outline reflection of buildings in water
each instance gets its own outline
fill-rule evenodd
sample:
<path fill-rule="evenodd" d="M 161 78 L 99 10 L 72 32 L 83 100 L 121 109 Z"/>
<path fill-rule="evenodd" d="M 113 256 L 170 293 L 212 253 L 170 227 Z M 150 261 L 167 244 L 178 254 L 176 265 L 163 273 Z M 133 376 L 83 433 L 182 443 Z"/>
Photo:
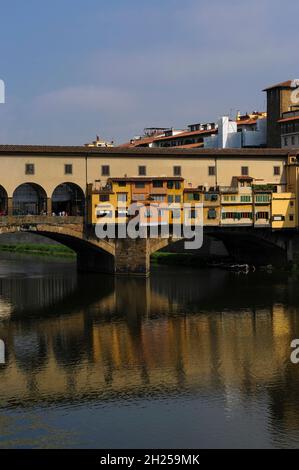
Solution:
<path fill-rule="evenodd" d="M 3 405 L 40 401 L 47 403 L 51 401 L 122 398 L 135 394 L 140 396 L 203 392 L 208 395 L 219 394 L 226 396 L 226 412 L 231 413 L 240 401 L 259 395 L 270 409 L 274 419 L 292 423 L 293 429 L 299 429 L 299 414 L 297 410 L 297 394 L 299 378 L 299 368 L 290 364 L 290 342 L 296 335 L 298 309 L 272 302 L 264 285 L 265 298 L 258 294 L 262 306 L 244 307 L 247 300 L 241 291 L 238 303 L 236 298 L 225 303 L 225 294 L 232 295 L 227 283 L 227 273 L 218 282 L 218 300 L 213 297 L 217 283 L 208 278 L 209 289 L 208 293 L 203 279 L 195 279 L 191 288 L 191 278 L 187 276 L 179 284 L 175 278 L 176 290 L 168 279 L 134 280 L 116 278 L 114 290 L 110 284 L 105 288 L 101 285 L 95 300 L 87 297 L 84 306 L 73 307 L 73 313 L 51 318 L 35 319 L 34 323 L 20 319 L 0 327 L 0 338 L 6 338 L 8 362 L 0 371 L 0 397 Z M 235 302 L 236 308 L 214 308 L 215 302 L 220 306 L 222 297 L 222 306 Z M 94 278 L 95 284 L 89 292 L 94 293 L 98 286 L 98 279 Z M 286 392 L 291 398 L 291 402 L 286 402 Z"/>
<path fill-rule="evenodd" d="M 5 319 L 9 318 L 10 314 L 12 310 L 12 306 L 5 298 L 1 298 L 0 296 L 0 321 Z"/>
<path fill-rule="evenodd" d="M 10 309 L 9 313 L 39 310 L 43 308 L 54 304 L 63 298 L 74 290 L 76 286 L 76 277 L 74 276 L 59 278 L 55 277 L 45 278 L 29 278 L 25 277 L 20 279 L 16 278 L 6 278 L 0 279 L 0 296 L 5 296 L 6 299 L 10 299 L 8 304 Z"/>
<path fill-rule="evenodd" d="M 81 399 L 90 396 L 103 396 L 111 394 L 163 392 L 167 391 L 205 389 L 213 392 L 227 390 L 227 400 L 234 389 L 242 395 L 253 393 L 261 386 L 266 387 L 282 377 L 285 373 L 292 328 L 292 322 L 288 311 L 280 305 L 274 305 L 272 311 L 261 310 L 256 312 L 245 311 L 239 314 L 232 312 L 212 315 L 206 312 L 199 315 L 151 318 L 138 323 L 138 328 L 125 321 L 117 319 L 111 322 L 85 318 L 84 312 L 62 318 L 35 322 L 35 336 L 24 335 L 23 342 L 17 337 L 24 329 L 18 324 L 10 337 L 17 339 L 8 345 L 9 359 L 7 367 L 1 370 L 1 395 L 4 402 L 12 397 L 21 400 L 25 397 L 29 400 L 32 393 L 32 377 L 34 376 L 35 390 L 34 399 L 53 400 L 65 397 Z"/>

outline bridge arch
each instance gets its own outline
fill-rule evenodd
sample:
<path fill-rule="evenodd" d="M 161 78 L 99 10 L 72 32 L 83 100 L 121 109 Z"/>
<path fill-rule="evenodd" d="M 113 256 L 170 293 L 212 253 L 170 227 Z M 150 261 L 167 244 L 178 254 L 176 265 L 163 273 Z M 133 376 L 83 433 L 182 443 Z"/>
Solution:
<path fill-rule="evenodd" d="M 13 215 L 41 215 L 46 214 L 47 208 L 47 196 L 46 192 L 43 187 L 35 183 L 29 182 L 20 185 L 14 190 L 13 195 Z"/>
<path fill-rule="evenodd" d="M 54 190 L 52 194 L 52 210 L 57 216 L 61 213 L 66 213 L 66 215 L 75 216 L 83 216 L 85 207 L 85 196 L 83 191 L 81 187 L 74 183 L 69 182 L 65 182 L 58 185 Z"/>
<path fill-rule="evenodd" d="M 7 213 L 8 200 L 8 196 L 7 192 L 3 186 L 1 184 L 0 187 L 0 215 L 6 215 Z"/>

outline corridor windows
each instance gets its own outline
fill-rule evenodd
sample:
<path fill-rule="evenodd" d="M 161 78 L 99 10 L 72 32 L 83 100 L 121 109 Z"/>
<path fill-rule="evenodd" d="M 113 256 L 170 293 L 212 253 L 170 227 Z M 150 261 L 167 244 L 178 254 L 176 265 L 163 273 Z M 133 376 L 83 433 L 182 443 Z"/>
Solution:
<path fill-rule="evenodd" d="M 25 164 L 25 174 L 28 175 L 34 175 L 35 173 L 35 165 L 32 163 L 29 163 Z"/>
<path fill-rule="evenodd" d="M 64 173 L 67 175 L 72 175 L 73 173 L 73 165 L 71 164 L 65 164 L 64 167 Z"/>
<path fill-rule="evenodd" d="M 181 176 L 181 166 L 174 166 L 173 169 L 173 175 L 176 176 Z"/>
<path fill-rule="evenodd" d="M 249 167 L 247 166 L 242 166 L 241 169 L 241 175 L 244 176 L 248 176 L 249 174 Z"/>
<path fill-rule="evenodd" d="M 102 165 L 101 170 L 101 175 L 104 176 L 110 176 L 110 166 L 108 165 Z"/>
<path fill-rule="evenodd" d="M 278 166 L 274 166 L 273 169 L 274 176 L 279 176 L 280 174 L 280 167 Z"/>
<path fill-rule="evenodd" d="M 146 166 L 142 165 L 138 167 L 138 172 L 139 176 L 146 176 Z"/>
<path fill-rule="evenodd" d="M 215 176 L 216 172 L 215 170 L 215 166 L 209 166 L 208 169 L 208 175 L 211 176 Z"/>

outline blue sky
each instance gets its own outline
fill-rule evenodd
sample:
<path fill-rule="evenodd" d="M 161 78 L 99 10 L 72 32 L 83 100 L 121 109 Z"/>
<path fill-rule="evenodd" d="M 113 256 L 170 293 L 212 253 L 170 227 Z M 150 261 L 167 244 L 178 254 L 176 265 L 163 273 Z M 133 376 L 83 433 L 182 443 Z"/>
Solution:
<path fill-rule="evenodd" d="M 299 77 L 298 54 L 298 29 L 299 5 L 292 0 L 252 0 L 248 2 L 233 0 L 186 0 L 182 1 L 170 0 L 144 2 L 140 0 L 53 0 L 49 1 L 31 0 L 0 0 L 0 78 L 6 83 L 6 103 L 0 105 L 0 143 L 65 144 L 78 145 L 93 139 L 97 134 L 120 143 L 139 133 L 147 126 L 172 126 L 183 129 L 188 123 L 216 120 L 220 115 L 265 108 L 265 97 L 261 90 L 266 86 L 280 81 Z"/>

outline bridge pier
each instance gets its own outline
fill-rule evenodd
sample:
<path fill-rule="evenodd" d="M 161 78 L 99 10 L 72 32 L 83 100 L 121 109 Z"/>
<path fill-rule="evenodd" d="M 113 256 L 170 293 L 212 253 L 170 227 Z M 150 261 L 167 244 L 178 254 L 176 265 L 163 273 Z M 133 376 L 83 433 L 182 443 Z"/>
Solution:
<path fill-rule="evenodd" d="M 12 197 L 8 197 L 7 200 L 7 214 L 8 216 L 12 216 L 13 214 L 13 199 Z"/>
<path fill-rule="evenodd" d="M 138 238 L 134 239 L 128 238 L 123 239 L 115 239 L 115 273 L 120 274 L 133 275 L 148 276 L 150 272 L 150 239 L 146 238 Z"/>

